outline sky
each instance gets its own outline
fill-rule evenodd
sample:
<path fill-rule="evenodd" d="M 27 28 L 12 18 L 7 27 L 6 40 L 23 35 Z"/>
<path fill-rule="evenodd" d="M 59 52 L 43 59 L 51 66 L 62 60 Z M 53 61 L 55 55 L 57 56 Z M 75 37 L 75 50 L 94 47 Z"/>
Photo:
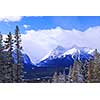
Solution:
<path fill-rule="evenodd" d="M 12 30 L 14 30 L 16 25 L 18 25 L 19 26 L 22 33 L 25 34 L 26 29 L 28 30 L 32 29 L 37 31 L 38 30 L 49 29 L 53 29 L 59 26 L 60 27 L 64 29 L 70 30 L 72 29 L 76 29 L 82 31 L 84 31 L 90 27 L 99 26 L 100 24 L 100 17 L 98 16 L 5 16 L 7 17 L 3 16 L 1 17 L 0 18 L 0 31 L 4 33 L 8 33 L 8 31 L 15 32 Z"/>
<path fill-rule="evenodd" d="M 97 48 L 100 52 L 100 45 L 99 47 L 100 39 L 100 17 L 98 16 L 0 16 L 0 32 L 5 35 L 6 34 L 8 34 L 8 32 L 12 32 L 12 34 L 13 34 L 15 30 L 15 26 L 18 25 L 20 30 L 20 32 L 22 35 L 22 45 L 25 53 L 28 54 L 31 59 L 33 63 L 36 63 L 41 59 L 53 49 L 57 47 L 58 45 L 68 48 L 74 45 L 77 45 L 82 47 Z"/>

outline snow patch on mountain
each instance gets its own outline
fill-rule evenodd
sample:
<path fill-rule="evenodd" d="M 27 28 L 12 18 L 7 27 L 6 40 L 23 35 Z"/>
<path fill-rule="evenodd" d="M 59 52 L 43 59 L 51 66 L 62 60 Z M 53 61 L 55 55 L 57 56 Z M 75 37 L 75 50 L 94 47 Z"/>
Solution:
<path fill-rule="evenodd" d="M 43 61 L 47 59 L 51 60 L 54 59 L 58 58 L 65 57 L 68 55 L 71 55 L 73 59 L 74 57 L 80 59 L 80 55 L 82 55 L 86 57 L 88 55 L 93 55 L 93 54 L 95 50 L 96 49 L 92 49 L 87 47 L 78 47 L 77 45 L 73 45 L 71 48 L 67 49 L 61 46 L 57 46 L 54 50 L 50 51 L 47 55 L 40 60 L 41 61 Z"/>
<path fill-rule="evenodd" d="M 78 55 L 82 54 L 82 53 L 86 54 L 84 53 L 89 54 L 91 54 L 92 55 L 95 49 L 87 48 L 89 47 L 84 47 L 72 46 L 73 47 L 68 50 L 63 54 L 60 56 L 64 56 L 65 58 L 65 56 L 70 54 L 71 55 L 73 56 L 77 54 Z"/>
<path fill-rule="evenodd" d="M 50 51 L 47 55 L 40 60 L 41 61 L 42 61 L 48 58 L 51 59 L 53 58 L 54 60 L 56 58 L 65 52 L 67 50 L 65 48 L 61 46 L 57 46 L 54 50 Z"/>
<path fill-rule="evenodd" d="M 32 63 L 28 55 L 27 54 L 23 54 L 23 59 L 25 64 L 32 64 Z"/>
<path fill-rule="evenodd" d="M 73 48 L 65 52 L 62 56 L 64 56 L 65 58 L 65 56 L 70 54 L 73 55 L 77 53 L 80 53 L 80 50 L 75 49 L 77 48 Z"/>

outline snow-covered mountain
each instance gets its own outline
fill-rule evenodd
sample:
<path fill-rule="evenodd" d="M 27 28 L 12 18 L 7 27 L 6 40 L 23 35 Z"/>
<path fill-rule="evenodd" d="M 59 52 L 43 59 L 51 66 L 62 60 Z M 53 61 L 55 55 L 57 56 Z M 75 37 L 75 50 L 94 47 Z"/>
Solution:
<path fill-rule="evenodd" d="M 28 64 L 32 64 L 32 63 L 28 55 L 24 53 L 20 52 L 18 53 L 20 53 L 22 58 L 20 60 L 24 62 L 22 63 Z M 16 51 L 13 51 L 13 55 L 12 55 L 14 59 L 15 64 L 16 62 L 16 58 L 17 54 L 16 56 Z"/>
<path fill-rule="evenodd" d="M 66 51 L 66 49 L 65 48 L 61 46 L 57 46 L 54 50 L 50 51 L 46 56 L 41 59 L 41 61 L 42 61 L 48 58 L 51 59 L 55 59 Z"/>
<path fill-rule="evenodd" d="M 20 52 L 22 56 L 20 60 L 23 62 L 23 66 L 25 71 L 27 71 L 33 68 L 34 67 L 36 67 L 31 61 L 29 56 L 27 54 L 23 53 Z M 14 62 L 15 64 L 16 62 L 16 53 L 17 52 L 13 51 L 13 56 L 12 54 Z"/>
<path fill-rule="evenodd" d="M 59 56 L 65 57 L 67 55 L 72 55 L 72 58 L 76 59 L 75 58 L 80 60 L 81 59 L 81 55 L 82 56 L 86 57 L 84 58 L 89 57 L 89 55 L 93 56 L 93 54 L 95 50 L 96 49 L 93 49 L 85 47 L 79 47 L 75 45 L 73 46 L 64 53 L 65 54 L 63 54 Z"/>
<path fill-rule="evenodd" d="M 27 54 L 23 54 L 23 62 L 26 64 L 32 64 L 32 63 L 28 55 Z"/>
<path fill-rule="evenodd" d="M 85 47 L 78 47 L 77 45 L 73 45 L 71 48 L 67 49 L 61 46 L 57 46 L 54 50 L 50 51 L 46 56 L 41 59 L 41 61 L 45 60 L 46 59 L 54 59 L 62 57 L 65 57 L 67 55 L 72 55 L 72 58 L 75 58 L 75 56 L 78 56 L 78 59 L 80 59 L 80 55 L 92 55 L 92 57 L 95 49 L 93 49 Z"/>
<path fill-rule="evenodd" d="M 72 48 L 67 49 L 63 47 L 59 46 L 56 47 L 58 48 L 56 48 L 50 52 L 44 57 L 43 58 L 40 62 L 40 63 L 37 64 L 37 66 L 67 66 L 72 65 L 72 64 L 74 61 L 74 59 L 79 60 L 81 60 L 83 62 L 86 60 L 90 59 L 88 58 L 93 58 L 93 53 L 95 49 L 91 49 L 86 47 L 79 47 L 75 45 L 71 47 Z"/>

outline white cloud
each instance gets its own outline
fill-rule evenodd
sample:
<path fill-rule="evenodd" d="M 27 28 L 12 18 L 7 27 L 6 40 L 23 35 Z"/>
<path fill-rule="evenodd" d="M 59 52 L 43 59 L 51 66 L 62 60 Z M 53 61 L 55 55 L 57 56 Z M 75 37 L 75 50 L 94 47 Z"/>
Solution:
<path fill-rule="evenodd" d="M 23 27 L 26 29 L 31 26 L 29 25 L 24 24 Z"/>
<path fill-rule="evenodd" d="M 13 22 L 20 21 L 22 18 L 22 16 L 0 16 L 0 21 L 9 22 Z"/>
<path fill-rule="evenodd" d="M 30 57 L 33 62 L 37 62 L 37 60 L 38 60 L 45 56 L 49 51 L 53 49 L 58 45 L 60 45 L 64 47 L 68 48 L 74 45 L 75 44 L 82 47 L 96 48 L 100 50 L 100 26 L 96 27 L 94 27 L 90 28 L 83 32 L 73 29 L 74 30 L 65 30 L 59 27 L 55 28 L 56 29 L 44 30 L 40 30 L 36 31 L 34 30 L 29 30 L 25 32 L 27 33 L 22 35 L 23 45 L 25 51 Z"/>

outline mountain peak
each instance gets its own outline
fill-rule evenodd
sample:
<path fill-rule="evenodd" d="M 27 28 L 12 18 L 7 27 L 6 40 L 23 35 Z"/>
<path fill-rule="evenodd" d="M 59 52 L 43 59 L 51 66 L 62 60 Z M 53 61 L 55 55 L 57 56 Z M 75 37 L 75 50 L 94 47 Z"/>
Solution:
<path fill-rule="evenodd" d="M 49 52 L 45 57 L 40 60 L 42 61 L 48 59 L 50 60 L 62 57 L 67 57 L 65 56 L 70 55 L 73 57 L 71 58 L 76 58 L 80 59 L 80 56 L 84 56 L 87 57 L 88 55 L 92 55 L 94 51 L 95 50 L 90 48 L 84 47 L 80 47 L 76 45 L 74 45 L 70 48 L 69 49 L 65 49 L 64 47 L 58 45 L 55 49 Z"/>
<path fill-rule="evenodd" d="M 63 55 L 64 56 L 71 54 L 72 55 L 78 53 L 80 53 L 80 51 L 75 47 L 72 48 L 66 51 Z"/>
<path fill-rule="evenodd" d="M 72 58 L 75 58 L 80 59 L 81 57 L 79 56 L 84 56 L 84 58 L 87 58 L 90 54 L 92 56 L 95 49 L 93 49 L 86 47 L 78 47 L 77 45 L 73 45 L 72 48 L 68 49 L 64 54 L 60 55 L 64 57 L 67 55 L 72 55 Z"/>
<path fill-rule="evenodd" d="M 78 47 L 76 44 L 72 45 L 71 49 L 72 48 L 79 48 L 79 45 Z"/>
<path fill-rule="evenodd" d="M 60 55 L 64 53 L 66 50 L 65 48 L 59 45 L 55 48 L 55 49 L 49 52 L 45 57 L 41 59 L 41 61 L 46 59 L 49 58 L 49 59 L 56 58 Z"/>
<path fill-rule="evenodd" d="M 53 50 L 52 49 L 52 53 L 54 51 L 58 51 L 56 50 L 61 51 L 65 51 L 65 48 L 59 45 Z"/>

